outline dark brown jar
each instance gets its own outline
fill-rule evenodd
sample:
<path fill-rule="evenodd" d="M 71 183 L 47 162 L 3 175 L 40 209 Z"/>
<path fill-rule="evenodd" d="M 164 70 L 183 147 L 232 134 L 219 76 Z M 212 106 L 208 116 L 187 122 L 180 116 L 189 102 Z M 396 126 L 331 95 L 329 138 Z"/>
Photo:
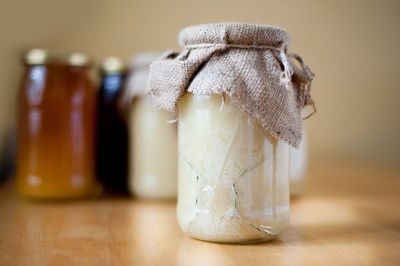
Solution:
<path fill-rule="evenodd" d="M 127 158 L 128 154 L 127 131 L 126 124 L 119 106 L 119 101 L 123 92 L 125 79 L 125 70 L 122 61 L 116 57 L 107 57 L 103 62 L 101 69 L 101 85 L 99 90 L 98 105 L 98 130 L 97 153 L 97 174 L 101 183 L 108 189 L 123 192 L 127 192 Z"/>
<path fill-rule="evenodd" d="M 93 196 L 99 192 L 99 187 L 95 179 L 95 147 L 96 95 L 92 84 L 88 76 L 88 61 L 85 55 L 77 53 L 72 54 L 62 61 L 50 58 L 45 50 L 33 49 L 27 53 L 24 59 L 25 67 L 26 68 L 19 94 L 18 105 L 17 175 L 18 189 L 21 195 L 31 198 L 47 199 L 74 198 Z"/>

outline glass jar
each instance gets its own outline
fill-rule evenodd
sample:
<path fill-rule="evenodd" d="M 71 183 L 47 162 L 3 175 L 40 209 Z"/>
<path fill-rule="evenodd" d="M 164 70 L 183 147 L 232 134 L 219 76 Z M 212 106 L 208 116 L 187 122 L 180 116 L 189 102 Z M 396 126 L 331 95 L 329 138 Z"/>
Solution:
<path fill-rule="evenodd" d="M 82 54 L 72 54 L 63 62 L 50 59 L 46 51 L 35 49 L 28 53 L 25 59 L 26 68 L 19 94 L 17 157 L 17 184 L 20 194 L 29 198 L 50 199 L 85 197 L 96 194 L 99 190 L 95 180 L 95 155 L 94 151 L 95 135 L 95 112 L 96 96 L 87 72 L 87 57 Z"/>
<path fill-rule="evenodd" d="M 129 187 L 132 194 L 142 198 L 165 199 L 171 199 L 176 198 L 177 194 L 177 134 L 176 123 L 169 123 L 167 122 L 176 118 L 175 114 L 162 110 L 154 111 L 150 95 L 143 95 L 134 98 L 131 106 L 130 123 L 130 168 Z"/>
<path fill-rule="evenodd" d="M 179 224 L 183 231 L 192 237 L 208 241 L 228 243 L 248 243 L 259 242 L 274 239 L 287 227 L 289 220 L 289 146 L 274 138 L 244 112 L 240 111 L 230 100 L 226 95 L 223 100 L 221 95 L 203 96 L 186 93 L 180 100 L 179 104 L 178 135 L 178 195 L 177 216 Z"/>
<path fill-rule="evenodd" d="M 101 69 L 102 80 L 99 92 L 98 117 L 98 122 L 97 159 L 97 172 L 99 179 L 106 189 L 107 188 L 122 191 L 127 191 L 127 154 L 128 150 L 126 122 L 119 108 L 119 99 L 123 91 L 125 77 L 125 73 L 122 62 L 119 58 L 113 57 L 108 57 L 103 62 Z"/>

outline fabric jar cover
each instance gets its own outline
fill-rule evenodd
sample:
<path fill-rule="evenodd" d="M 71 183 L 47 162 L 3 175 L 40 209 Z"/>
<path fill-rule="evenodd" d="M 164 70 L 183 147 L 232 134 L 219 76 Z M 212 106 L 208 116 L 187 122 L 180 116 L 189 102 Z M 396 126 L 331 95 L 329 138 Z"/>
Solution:
<path fill-rule="evenodd" d="M 275 26 L 234 23 L 219 23 L 199 25 L 185 28 L 179 33 L 179 42 L 183 49 L 182 53 L 174 52 L 168 52 L 150 65 L 149 91 L 152 96 L 155 108 L 176 111 L 177 103 L 186 92 L 202 95 L 210 95 L 214 94 L 227 95 L 231 98 L 232 102 L 254 119 L 266 130 L 279 139 L 295 147 L 299 146 L 301 140 L 302 128 L 301 110 L 305 105 L 314 104 L 310 96 L 311 82 L 314 75 L 298 55 L 286 53 L 290 42 L 290 35 L 284 30 Z M 293 63 L 292 58 L 298 60 L 300 67 Z"/>

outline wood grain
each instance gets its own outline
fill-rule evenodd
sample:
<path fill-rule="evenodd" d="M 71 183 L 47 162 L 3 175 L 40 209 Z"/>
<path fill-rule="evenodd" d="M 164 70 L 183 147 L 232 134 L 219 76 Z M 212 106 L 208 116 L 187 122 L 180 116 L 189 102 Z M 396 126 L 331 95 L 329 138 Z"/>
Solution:
<path fill-rule="evenodd" d="M 289 228 L 275 241 L 254 245 L 226 245 L 209 243 L 191 239 L 180 232 L 175 216 L 175 203 L 145 201 L 123 197 L 105 197 L 88 201 L 52 202 L 32 202 L 22 199 L 16 195 L 14 182 L 9 182 L 0 186 L 0 265 L 200 265 L 400 265 L 400 169 L 383 165 L 329 160 L 315 162 L 309 169 L 309 189 L 305 196 L 292 200 L 291 213 L 292 218 Z"/>

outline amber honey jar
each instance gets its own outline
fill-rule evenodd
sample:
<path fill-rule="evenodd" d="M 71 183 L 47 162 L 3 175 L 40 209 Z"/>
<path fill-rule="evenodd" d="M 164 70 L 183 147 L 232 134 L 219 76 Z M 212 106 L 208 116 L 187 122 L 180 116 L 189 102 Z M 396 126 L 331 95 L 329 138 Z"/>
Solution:
<path fill-rule="evenodd" d="M 99 187 L 95 179 L 95 148 L 96 94 L 88 75 L 88 60 L 84 54 L 74 53 L 62 59 L 58 58 L 51 58 L 45 50 L 33 49 L 24 56 L 25 72 L 23 76 L 18 99 L 17 166 L 17 184 L 19 193 L 27 198 L 48 199 L 79 198 L 92 196 L 99 192 Z"/>

